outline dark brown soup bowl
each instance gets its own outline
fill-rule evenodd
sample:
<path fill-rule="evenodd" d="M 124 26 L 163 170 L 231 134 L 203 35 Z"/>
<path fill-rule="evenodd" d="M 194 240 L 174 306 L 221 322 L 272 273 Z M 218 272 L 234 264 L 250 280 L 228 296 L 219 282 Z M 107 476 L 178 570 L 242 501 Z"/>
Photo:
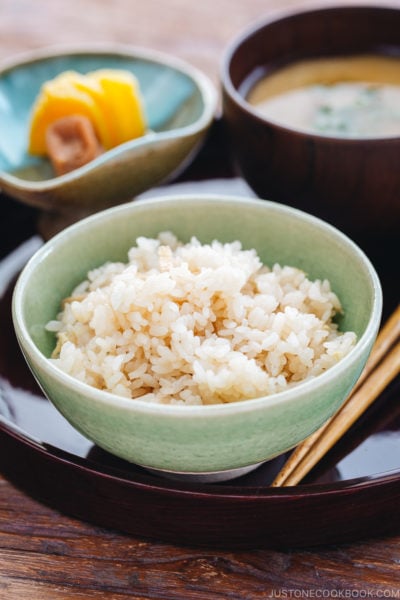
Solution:
<path fill-rule="evenodd" d="M 223 92 L 223 113 L 238 164 L 243 176 L 258 196 L 294 206 L 323 218 L 349 233 L 392 233 L 400 228 L 400 137 L 362 138 L 339 138 L 310 133 L 279 125 L 258 114 L 245 98 L 256 79 L 298 60 L 321 57 L 370 54 L 400 55 L 400 9 L 377 6 L 341 6 L 286 14 L 277 18 L 264 21 L 248 30 L 232 43 L 224 58 L 221 75 Z"/>

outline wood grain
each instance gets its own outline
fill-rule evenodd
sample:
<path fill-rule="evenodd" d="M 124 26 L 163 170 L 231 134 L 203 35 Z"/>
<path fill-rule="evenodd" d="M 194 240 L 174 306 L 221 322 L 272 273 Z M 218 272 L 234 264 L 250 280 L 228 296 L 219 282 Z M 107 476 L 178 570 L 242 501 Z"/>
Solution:
<path fill-rule="evenodd" d="M 54 44 L 69 44 L 87 42 L 115 42 L 148 47 L 171 53 L 186 60 L 204 71 L 217 82 L 220 62 L 225 49 L 232 37 L 261 17 L 284 9 L 316 6 L 317 0 L 247 0 L 233 3 L 229 0 L 195 2 L 191 0 L 71 0 L 65 2 L 46 0 L 0 0 L 0 59 L 28 50 Z M 343 0 L 344 4 L 373 4 L 374 0 Z M 399 0 L 392 0 L 391 5 L 400 5 Z"/>
<path fill-rule="evenodd" d="M 128 597 L 138 599 L 259 599 L 288 590 L 330 592 L 361 590 L 366 593 L 400 595 L 400 537 L 341 546 L 298 551 L 257 550 L 241 552 L 219 551 L 154 543 L 95 527 L 67 517 L 28 497 L 0 476 L 0 600 L 68 600 L 73 599 L 122 600 Z M 113 41 L 155 48 L 180 56 L 203 70 L 217 83 L 219 65 L 224 49 L 230 38 L 261 15 L 285 8 L 315 5 L 315 1 L 279 0 L 245 0 L 234 3 L 230 0 L 191 2 L 184 0 L 70 0 L 66 2 L 46 0 L 0 0 L 0 61 L 25 50 L 51 44 Z M 74 493 L 66 487 L 65 494 Z"/>

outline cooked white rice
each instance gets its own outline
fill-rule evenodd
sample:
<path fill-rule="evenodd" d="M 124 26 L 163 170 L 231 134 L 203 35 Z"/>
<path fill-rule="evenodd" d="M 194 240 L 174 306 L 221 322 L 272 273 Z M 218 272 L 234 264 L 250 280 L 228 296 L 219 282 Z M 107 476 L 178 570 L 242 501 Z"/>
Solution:
<path fill-rule="evenodd" d="M 275 264 L 271 269 L 262 264 L 255 250 L 242 250 L 240 242 L 201 244 L 195 237 L 187 244 L 181 244 L 171 232 L 164 232 L 156 239 L 139 237 L 128 253 L 128 263 L 108 263 L 88 273 L 87 279 L 63 302 L 63 310 L 55 321 L 48 322 L 47 329 L 57 333 L 58 342 L 51 360 L 65 372 L 88 384 L 127 398 L 137 398 L 151 402 L 196 405 L 244 400 L 278 392 L 325 371 L 349 352 L 357 339 L 353 332 L 340 333 L 331 318 L 342 308 L 327 280 L 309 281 L 304 272 L 294 267 Z"/>

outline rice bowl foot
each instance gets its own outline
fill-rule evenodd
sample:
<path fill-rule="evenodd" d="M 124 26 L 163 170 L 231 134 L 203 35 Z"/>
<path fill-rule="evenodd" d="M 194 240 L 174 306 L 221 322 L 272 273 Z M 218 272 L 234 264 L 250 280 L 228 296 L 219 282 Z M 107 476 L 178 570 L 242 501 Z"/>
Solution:
<path fill-rule="evenodd" d="M 221 471 L 199 472 L 200 473 L 190 472 L 182 472 L 170 471 L 162 469 L 156 469 L 148 467 L 143 467 L 147 471 L 153 474 L 173 480 L 191 483 L 217 483 L 232 480 L 248 474 L 255 470 L 265 463 L 264 461 L 242 467 Z"/>

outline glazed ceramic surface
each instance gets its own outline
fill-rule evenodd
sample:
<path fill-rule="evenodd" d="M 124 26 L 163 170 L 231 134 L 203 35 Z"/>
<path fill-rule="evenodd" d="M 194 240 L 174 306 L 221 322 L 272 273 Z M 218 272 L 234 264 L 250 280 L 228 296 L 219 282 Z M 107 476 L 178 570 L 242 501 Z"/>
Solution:
<path fill-rule="evenodd" d="M 47 210 L 86 214 L 126 200 L 154 185 L 174 173 L 191 159 L 213 119 L 216 103 L 216 95 L 213 86 L 205 76 L 190 66 L 174 58 L 148 50 L 112 46 L 60 51 L 35 52 L 0 68 L 0 187 L 12 196 Z M 101 68 L 122 69 L 132 72 L 138 78 L 150 132 L 141 137 L 118 146 L 82 167 L 62 176 L 54 177 L 48 159 L 29 156 L 27 152 L 29 122 L 32 106 L 42 84 L 64 71 L 73 70 L 84 73 Z"/>
<path fill-rule="evenodd" d="M 227 49 L 221 72 L 223 92 L 223 113 L 242 174 L 257 195 L 297 207 L 328 221 L 351 235 L 382 233 L 384 235 L 398 232 L 400 220 L 400 204 L 398 200 L 400 185 L 400 171 L 397 166 L 400 149 L 400 137 L 373 139 L 347 139 L 291 129 L 263 117 L 246 99 L 247 94 L 256 81 L 284 66 L 306 59 L 375 54 L 400 55 L 400 9 L 381 6 L 341 6 L 287 12 L 259 22 L 240 34 Z"/>
<path fill-rule="evenodd" d="M 294 446 L 314 430 L 338 408 L 355 382 L 365 363 L 379 326 L 382 300 L 379 280 L 369 261 L 357 246 L 341 233 L 324 223 L 294 209 L 265 201 L 206 195 L 202 196 L 142 200 L 111 209 L 82 221 L 55 237 L 38 251 L 25 268 L 17 284 L 13 305 L 13 317 L 18 339 L 29 364 L 49 398 L 67 419 L 83 434 L 111 453 L 135 463 L 153 468 L 188 473 L 197 473 L 235 469 L 264 461 Z M 342 302 L 344 315 L 339 322 L 341 328 L 355 331 L 359 342 L 346 358 L 322 375 L 287 391 L 267 397 L 229 404 L 194 407 L 155 405 L 124 399 L 92 388 L 59 371 L 48 359 L 55 344 L 54 338 L 43 326 L 59 312 L 60 302 L 84 277 L 88 270 L 107 261 L 125 260 L 126 253 L 138 235 L 153 236 L 168 228 L 184 241 L 195 235 L 203 242 L 241 240 L 245 248 L 255 248 L 265 264 L 290 264 L 305 270 L 311 278 L 328 278 Z"/>

